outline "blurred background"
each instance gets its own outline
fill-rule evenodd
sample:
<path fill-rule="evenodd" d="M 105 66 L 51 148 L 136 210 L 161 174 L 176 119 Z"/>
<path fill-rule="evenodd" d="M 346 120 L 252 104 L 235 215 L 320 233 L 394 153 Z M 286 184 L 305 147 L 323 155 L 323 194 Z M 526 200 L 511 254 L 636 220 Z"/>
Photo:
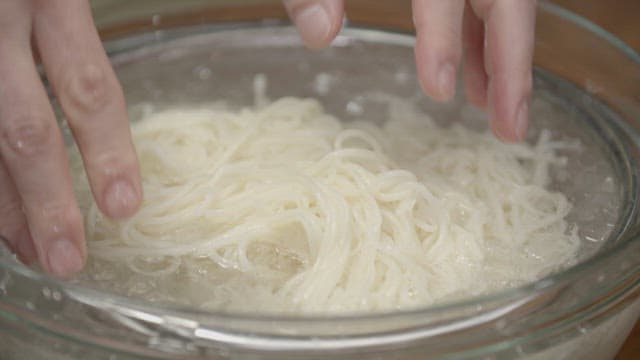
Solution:
<path fill-rule="evenodd" d="M 538 0 L 553 2 L 590 19 L 622 39 L 638 51 L 640 47 L 640 0 Z M 381 12 L 378 9 L 383 9 L 390 24 L 399 25 L 406 28 L 411 26 L 410 8 L 411 0 L 345 0 L 349 17 L 356 16 L 353 20 L 362 20 Z M 150 7 L 158 9 L 160 2 L 153 0 L 139 0 L 135 1 L 123 0 L 91 0 L 98 26 L 103 27 L 113 21 L 116 12 L 121 19 L 121 13 L 126 12 L 133 18 L 146 13 Z M 261 4 L 277 4 L 278 0 L 182 0 L 180 1 L 162 2 L 161 8 L 167 13 L 179 10 L 194 13 L 212 3 L 221 4 L 228 4 L 231 12 L 234 5 L 252 3 Z M 349 8 L 363 8 L 362 4 L 372 9 L 370 12 L 349 13 Z M 262 9 L 272 15 L 279 15 L 283 13 L 272 6 L 266 6 Z"/>
<path fill-rule="evenodd" d="M 640 51 L 640 1 L 635 0 L 553 0 L 553 2 L 584 16 L 611 32 L 633 47 L 636 51 Z"/>

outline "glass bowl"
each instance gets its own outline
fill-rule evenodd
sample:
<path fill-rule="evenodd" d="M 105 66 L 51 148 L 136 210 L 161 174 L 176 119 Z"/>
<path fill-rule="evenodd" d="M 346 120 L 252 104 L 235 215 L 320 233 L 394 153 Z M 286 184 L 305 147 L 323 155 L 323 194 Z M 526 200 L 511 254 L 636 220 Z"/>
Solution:
<path fill-rule="evenodd" d="M 527 285 L 471 299 L 419 309 L 362 315 L 300 316 L 219 313 L 159 305 L 107 293 L 88 287 L 59 281 L 20 265 L 9 251 L 0 247 L 0 353 L 3 359 L 249 359 L 359 359 L 612 359 L 640 314 L 640 228 L 637 205 L 640 152 L 640 56 L 618 40 L 582 18 L 544 1 L 538 7 L 538 30 L 535 48 L 535 83 L 531 138 L 543 127 L 562 138 L 579 139 L 583 151 L 569 154 L 568 170 L 554 175 L 553 187 L 566 193 L 576 205 L 568 220 L 578 224 L 583 245 L 576 265 Z M 305 50 L 292 27 L 281 21 L 285 14 L 278 5 L 263 1 L 183 1 L 140 1 L 123 11 L 116 0 L 95 1 L 96 18 L 135 119 L 142 103 L 150 103 L 159 108 L 175 105 L 198 104 L 222 98 L 239 105 L 252 104 L 254 75 L 263 74 L 268 78 L 268 97 L 289 95 L 317 97 L 329 112 L 345 120 L 362 117 L 381 122 L 384 105 L 368 97 L 373 88 L 408 99 L 443 122 L 461 121 L 478 129 L 486 125 L 485 115 L 466 104 L 462 96 L 447 105 L 432 103 L 421 94 L 415 76 L 410 19 L 405 7 L 354 1 L 349 10 L 351 22 L 329 49 L 318 53 Z M 318 88 L 318 77 L 331 79 L 330 92 Z"/>

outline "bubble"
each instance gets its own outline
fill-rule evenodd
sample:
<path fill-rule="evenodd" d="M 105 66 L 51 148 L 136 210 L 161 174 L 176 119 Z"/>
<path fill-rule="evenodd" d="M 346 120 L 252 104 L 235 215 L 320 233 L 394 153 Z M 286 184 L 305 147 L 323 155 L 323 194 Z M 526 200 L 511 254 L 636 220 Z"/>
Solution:
<path fill-rule="evenodd" d="M 47 298 L 47 300 L 51 299 L 51 291 L 48 287 L 44 287 L 42 290 L 42 293 L 46 300 Z"/>
<path fill-rule="evenodd" d="M 209 67 L 202 65 L 196 67 L 193 71 L 194 75 L 199 78 L 199 79 L 204 80 L 210 79 L 213 73 L 211 69 Z"/>
<path fill-rule="evenodd" d="M 581 334 L 586 335 L 589 331 L 589 330 L 586 326 L 580 325 L 578 326 L 578 330 Z"/>
<path fill-rule="evenodd" d="M 321 72 L 317 74 L 314 80 L 313 87 L 314 85 L 314 91 L 319 95 L 327 95 L 330 91 L 331 85 L 334 80 L 330 74 Z"/>
<path fill-rule="evenodd" d="M 353 100 L 347 103 L 346 110 L 349 114 L 354 115 L 361 115 L 364 113 L 364 109 L 362 105 L 358 102 Z"/>

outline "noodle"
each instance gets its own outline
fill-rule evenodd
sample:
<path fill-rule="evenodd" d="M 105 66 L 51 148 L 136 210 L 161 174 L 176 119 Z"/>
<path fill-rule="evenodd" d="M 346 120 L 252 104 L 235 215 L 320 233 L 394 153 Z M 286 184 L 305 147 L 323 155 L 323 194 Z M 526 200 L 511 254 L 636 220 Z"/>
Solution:
<path fill-rule="evenodd" d="M 145 204 L 133 218 L 118 222 L 107 219 L 95 208 L 77 150 L 70 151 L 77 193 L 85 216 L 90 263 L 82 278 L 118 292 L 164 302 L 174 302 L 210 309 L 247 311 L 330 312 L 384 310 L 421 306 L 464 296 L 471 296 L 537 279 L 573 261 L 580 241 L 564 219 L 572 206 L 563 194 L 547 190 L 550 167 L 564 165 L 556 150 L 568 147 L 542 131 L 535 145 L 499 143 L 491 134 L 471 131 L 457 124 L 444 129 L 400 100 L 389 101 L 389 120 L 381 126 L 365 122 L 342 123 L 324 112 L 319 103 L 310 99 L 285 98 L 269 103 L 263 95 L 256 107 L 235 111 L 220 108 L 176 109 L 153 113 L 131 126 L 141 164 L 145 189 Z"/>

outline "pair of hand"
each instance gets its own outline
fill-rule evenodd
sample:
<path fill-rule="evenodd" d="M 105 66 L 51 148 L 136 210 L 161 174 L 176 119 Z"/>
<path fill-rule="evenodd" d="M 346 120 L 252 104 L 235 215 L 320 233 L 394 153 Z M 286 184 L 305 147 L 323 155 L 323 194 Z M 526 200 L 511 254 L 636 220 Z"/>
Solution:
<path fill-rule="evenodd" d="M 45 270 L 59 277 L 67 277 L 81 269 L 87 259 L 82 217 L 74 197 L 64 142 L 36 67 L 40 59 L 81 151 L 93 194 L 101 211 L 111 218 L 120 219 L 133 215 L 142 202 L 143 195 L 139 167 L 131 139 L 124 97 L 98 36 L 87 0 L 2 0 L 0 4 L 0 159 L 0 232 L 23 261 L 30 263 L 38 260 Z M 427 95 L 444 102 L 454 96 L 457 68 L 464 62 L 465 91 L 470 102 L 488 109 L 491 126 L 497 137 L 507 141 L 523 140 L 527 127 L 536 0 L 413 0 L 413 15 L 417 33 L 416 58 L 420 83 Z M 284 5 L 306 44 L 313 49 L 328 46 L 340 30 L 344 14 L 344 0 L 284 0 Z"/>

